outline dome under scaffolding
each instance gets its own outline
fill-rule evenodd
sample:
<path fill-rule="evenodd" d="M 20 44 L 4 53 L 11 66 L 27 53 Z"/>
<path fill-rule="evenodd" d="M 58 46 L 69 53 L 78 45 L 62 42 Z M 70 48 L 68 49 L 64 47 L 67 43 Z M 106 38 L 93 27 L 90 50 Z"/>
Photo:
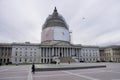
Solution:
<path fill-rule="evenodd" d="M 42 31 L 41 40 L 42 43 L 47 44 L 45 43 L 49 44 L 53 43 L 53 45 L 55 41 L 55 43 L 58 42 L 65 42 L 70 43 L 70 35 L 69 28 L 65 20 L 57 11 L 56 6 L 52 14 L 53 15 L 49 15 L 46 20 L 42 27 Z"/>
<path fill-rule="evenodd" d="M 58 26 L 63 27 L 69 30 L 68 25 L 67 25 L 65 20 L 57 11 L 56 6 L 52 15 L 49 15 L 44 24 L 42 28 L 43 29 L 48 28 L 46 27 Z"/>

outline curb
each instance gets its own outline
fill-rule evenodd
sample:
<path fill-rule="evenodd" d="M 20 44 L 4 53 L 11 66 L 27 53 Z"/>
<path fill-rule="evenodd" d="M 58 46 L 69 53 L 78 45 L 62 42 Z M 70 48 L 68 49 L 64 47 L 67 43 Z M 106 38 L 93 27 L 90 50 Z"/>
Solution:
<path fill-rule="evenodd" d="M 105 65 L 100 65 L 96 66 L 89 66 L 77 67 L 65 67 L 53 68 L 35 68 L 36 73 L 38 71 L 54 71 L 67 70 L 72 70 L 81 69 L 85 69 L 98 68 L 105 68 L 107 66 Z"/>

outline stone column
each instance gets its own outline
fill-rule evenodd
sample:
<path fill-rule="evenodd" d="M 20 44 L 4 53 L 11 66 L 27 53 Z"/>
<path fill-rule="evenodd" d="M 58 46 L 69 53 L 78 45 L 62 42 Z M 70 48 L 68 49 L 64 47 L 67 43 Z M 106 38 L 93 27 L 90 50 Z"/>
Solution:
<path fill-rule="evenodd" d="M 63 57 L 65 57 L 65 46 L 63 49 Z"/>
<path fill-rule="evenodd" d="M 76 47 L 75 50 L 75 54 L 77 57 L 76 51 Z"/>
<path fill-rule="evenodd" d="M 49 64 L 50 62 L 50 47 L 48 48 L 49 58 Z"/>
<path fill-rule="evenodd" d="M 72 50 L 71 48 L 72 52 L 71 56 L 75 55 L 74 54 L 73 47 Z"/>
<path fill-rule="evenodd" d="M 39 63 L 41 63 L 41 46 L 39 49 Z"/>
<path fill-rule="evenodd" d="M 57 48 L 56 46 L 55 51 L 56 57 L 57 55 Z"/>
<path fill-rule="evenodd" d="M 60 57 L 60 47 L 58 47 L 58 57 Z"/>
<path fill-rule="evenodd" d="M 63 57 L 65 57 L 65 46 L 63 49 Z"/>
<path fill-rule="evenodd" d="M 56 47 L 56 56 L 58 56 L 58 47 Z"/>
<path fill-rule="evenodd" d="M 49 57 L 48 52 L 48 47 L 46 47 L 46 63 L 48 63 L 48 55 Z"/>
<path fill-rule="evenodd" d="M 6 46 L 6 56 L 8 59 L 8 48 Z"/>
<path fill-rule="evenodd" d="M 70 57 L 70 48 L 68 48 L 68 57 Z"/>
<path fill-rule="evenodd" d="M 67 57 L 69 57 L 69 48 L 67 48 Z"/>
<path fill-rule="evenodd" d="M 68 55 L 70 58 L 70 48 L 68 48 Z"/>
<path fill-rule="evenodd" d="M 67 48 L 65 48 L 65 57 L 67 57 Z"/>
<path fill-rule="evenodd" d="M 45 47 L 45 63 L 47 63 L 47 47 Z"/>
<path fill-rule="evenodd" d="M 49 57 L 48 46 L 46 49 L 46 57 L 48 58 Z"/>
<path fill-rule="evenodd" d="M 56 57 L 56 46 L 54 49 L 54 54 Z"/>
<path fill-rule="evenodd" d="M 54 47 L 52 47 L 52 57 L 54 54 Z"/>
<path fill-rule="evenodd" d="M 65 48 L 66 52 L 65 50 L 66 56 L 67 58 L 68 53 L 67 48 Z"/>
<path fill-rule="evenodd" d="M 69 51 L 70 49 L 70 54 L 69 54 L 71 58 L 71 52 L 72 54 L 71 49 L 70 47 Z"/>
<path fill-rule="evenodd" d="M 47 48 L 45 46 L 45 59 L 47 56 Z"/>
<path fill-rule="evenodd" d="M 43 58 L 43 63 L 46 63 L 44 62 L 45 56 L 44 57 L 45 50 L 44 52 L 44 47 L 42 48 L 43 54 L 42 52 L 43 55 L 42 60 Z"/>
<path fill-rule="evenodd" d="M 62 53 L 62 57 L 64 57 L 64 47 L 61 49 L 63 49 Z"/>
<path fill-rule="evenodd" d="M 43 56 L 45 59 L 45 48 L 43 46 Z"/>
<path fill-rule="evenodd" d="M 51 48 L 49 46 L 49 62 L 50 64 L 51 54 Z"/>
<path fill-rule="evenodd" d="M 78 48 L 79 52 L 79 56 L 78 55 L 79 61 L 81 57 L 80 56 L 81 56 L 80 52 L 80 48 Z"/>
<path fill-rule="evenodd" d="M 61 49 L 61 57 L 63 57 L 63 46 Z"/>
<path fill-rule="evenodd" d="M 61 50 L 61 46 L 59 50 L 60 50 L 59 54 L 60 52 L 59 57 L 60 55 L 61 54 L 62 54 Z"/>
<path fill-rule="evenodd" d="M 70 58 L 72 53 L 71 48 L 69 48 L 70 52 L 69 56 L 70 54 Z"/>
<path fill-rule="evenodd" d="M 66 48 L 66 57 L 68 57 L 68 48 Z"/>
<path fill-rule="evenodd" d="M 46 47 L 46 63 L 48 63 L 48 58 L 49 54 L 48 51 L 48 47 Z"/>
<path fill-rule="evenodd" d="M 58 56 L 58 48 L 56 46 L 56 56 Z"/>
<path fill-rule="evenodd" d="M 77 57 L 79 57 L 79 48 L 77 48 Z"/>

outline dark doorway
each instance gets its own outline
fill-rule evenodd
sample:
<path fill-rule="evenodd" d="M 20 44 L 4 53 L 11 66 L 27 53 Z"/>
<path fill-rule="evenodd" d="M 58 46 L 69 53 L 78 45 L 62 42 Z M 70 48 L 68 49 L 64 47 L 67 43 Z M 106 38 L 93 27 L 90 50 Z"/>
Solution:
<path fill-rule="evenodd" d="M 4 59 L 4 63 L 6 63 L 6 59 Z"/>
<path fill-rule="evenodd" d="M 60 57 L 62 57 L 62 53 L 60 51 Z"/>
<path fill-rule="evenodd" d="M 7 59 L 7 63 L 9 63 L 9 59 Z"/>

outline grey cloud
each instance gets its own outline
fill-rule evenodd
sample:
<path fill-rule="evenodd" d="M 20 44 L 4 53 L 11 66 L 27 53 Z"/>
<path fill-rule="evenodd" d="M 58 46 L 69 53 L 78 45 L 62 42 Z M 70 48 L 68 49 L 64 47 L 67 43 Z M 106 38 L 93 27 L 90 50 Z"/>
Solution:
<path fill-rule="evenodd" d="M 39 43 L 41 38 L 40 39 L 41 33 L 41 28 L 47 16 L 53 12 L 54 6 L 57 6 L 58 11 L 65 19 L 68 24 L 71 31 L 73 31 L 72 36 L 72 42 L 77 44 L 94 45 L 96 44 L 101 45 L 119 44 L 120 35 L 119 37 L 120 32 L 117 30 L 120 30 L 120 18 L 119 13 L 120 15 L 120 8 L 119 10 L 120 5 L 120 1 L 118 0 L 59 0 L 61 1 L 55 0 L 56 1 L 50 0 L 10 0 L 12 1 L 6 0 L 1 0 L 0 3 L 0 42 L 12 42 L 14 41 L 19 42 L 23 42 L 28 41 L 35 42 Z M 112 36 L 116 36 L 112 38 L 109 37 Z M 105 38 L 106 36 L 106 40 L 101 38 Z M 84 17 L 85 19 L 82 18 Z M 109 40 L 110 38 L 110 42 Z"/>

